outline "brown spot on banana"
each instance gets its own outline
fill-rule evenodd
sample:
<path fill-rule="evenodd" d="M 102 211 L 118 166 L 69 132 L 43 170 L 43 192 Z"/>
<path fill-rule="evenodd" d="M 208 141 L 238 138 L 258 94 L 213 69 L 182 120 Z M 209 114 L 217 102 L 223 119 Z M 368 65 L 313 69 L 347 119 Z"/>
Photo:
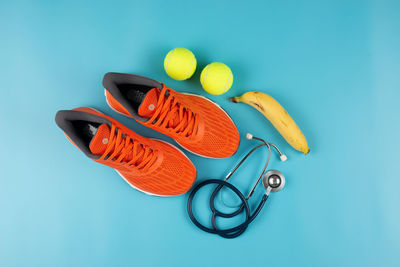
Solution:
<path fill-rule="evenodd" d="M 265 111 L 264 107 L 256 102 L 252 101 L 250 101 L 249 104 L 254 106 L 258 109 L 263 112 L 265 112 Z"/>

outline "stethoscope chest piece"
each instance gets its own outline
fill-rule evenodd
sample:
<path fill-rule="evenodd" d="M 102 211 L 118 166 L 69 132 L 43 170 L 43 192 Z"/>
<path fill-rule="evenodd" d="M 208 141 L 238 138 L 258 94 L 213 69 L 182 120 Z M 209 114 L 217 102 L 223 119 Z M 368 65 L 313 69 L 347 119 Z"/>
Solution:
<path fill-rule="evenodd" d="M 285 183 L 285 178 L 283 174 L 279 171 L 275 170 L 269 170 L 269 171 L 265 173 L 262 179 L 262 183 L 264 187 L 267 191 L 268 193 L 268 189 L 271 192 L 277 192 L 281 190 L 284 187 Z"/>

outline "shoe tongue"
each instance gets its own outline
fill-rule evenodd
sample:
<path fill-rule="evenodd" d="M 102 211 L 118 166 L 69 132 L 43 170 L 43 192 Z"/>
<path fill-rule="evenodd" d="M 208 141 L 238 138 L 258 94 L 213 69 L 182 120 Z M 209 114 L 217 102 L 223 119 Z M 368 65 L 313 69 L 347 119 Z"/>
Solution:
<path fill-rule="evenodd" d="M 110 128 L 107 124 L 101 124 L 98 128 L 96 133 L 92 139 L 89 145 L 89 148 L 92 154 L 97 155 L 102 155 L 105 151 L 107 147 L 109 141 L 110 133 L 111 133 Z"/>
<path fill-rule="evenodd" d="M 153 88 L 146 94 L 138 110 L 138 115 L 145 118 L 150 118 L 154 113 L 157 107 L 158 99 L 160 95 L 161 90 L 157 88 Z M 174 127 L 180 123 L 178 122 L 180 122 L 178 113 L 176 113 L 171 126 Z"/>
<path fill-rule="evenodd" d="M 158 88 L 154 88 L 148 91 L 139 107 L 138 111 L 138 115 L 145 118 L 150 118 L 154 113 L 156 109 L 158 100 L 160 94 L 160 90 Z"/>
<path fill-rule="evenodd" d="M 103 155 L 106 150 L 108 145 L 111 132 L 110 127 L 106 124 L 101 124 L 98 128 L 98 129 L 96 133 L 92 139 L 89 145 L 89 148 L 92 154 L 97 155 Z M 129 161 L 133 159 L 133 154 L 129 154 L 125 156 L 124 161 Z M 143 158 L 143 157 L 139 158 L 135 161 L 139 164 Z M 144 149 L 140 146 L 138 147 L 137 148 L 137 153 L 139 153 L 141 149 Z M 113 147 L 108 154 L 110 154 L 114 153 L 114 149 Z M 120 152 L 114 157 L 116 158 L 120 156 L 121 152 Z"/>

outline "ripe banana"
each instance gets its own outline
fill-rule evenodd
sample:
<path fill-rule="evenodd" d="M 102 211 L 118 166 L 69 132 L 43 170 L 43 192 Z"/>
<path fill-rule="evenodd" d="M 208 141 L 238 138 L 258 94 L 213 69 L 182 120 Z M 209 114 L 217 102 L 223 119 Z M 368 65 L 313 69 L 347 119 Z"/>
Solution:
<path fill-rule="evenodd" d="M 272 124 L 290 145 L 295 149 L 304 153 L 304 154 L 308 154 L 310 150 L 305 137 L 299 128 L 294 121 L 283 107 L 273 98 L 267 94 L 262 92 L 250 91 L 243 94 L 242 96 L 232 97 L 229 100 L 235 103 L 245 103 L 253 107 L 263 114 Z"/>

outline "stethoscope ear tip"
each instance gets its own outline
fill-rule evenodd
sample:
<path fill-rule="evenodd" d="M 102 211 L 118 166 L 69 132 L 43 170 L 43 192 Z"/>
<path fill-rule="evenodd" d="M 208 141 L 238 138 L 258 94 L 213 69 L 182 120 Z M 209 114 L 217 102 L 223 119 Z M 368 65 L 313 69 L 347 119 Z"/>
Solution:
<path fill-rule="evenodd" d="M 283 161 L 283 162 L 287 160 L 287 156 L 283 154 L 281 155 L 280 156 L 281 161 Z"/>
<path fill-rule="evenodd" d="M 246 139 L 251 140 L 253 137 L 254 136 L 250 133 L 247 133 L 246 135 Z"/>

